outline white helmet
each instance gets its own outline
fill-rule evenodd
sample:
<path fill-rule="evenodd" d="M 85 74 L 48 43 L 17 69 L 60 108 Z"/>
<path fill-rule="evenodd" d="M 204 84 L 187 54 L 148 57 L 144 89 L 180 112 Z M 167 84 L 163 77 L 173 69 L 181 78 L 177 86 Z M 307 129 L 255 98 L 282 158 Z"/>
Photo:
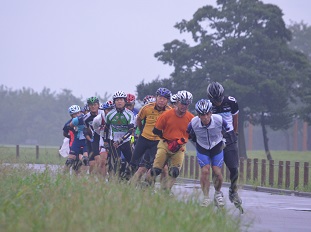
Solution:
<path fill-rule="evenodd" d="M 113 96 L 113 101 L 115 101 L 115 99 L 120 98 L 124 98 L 126 102 L 127 96 L 127 94 L 125 92 L 121 91 L 117 91 Z"/>
<path fill-rule="evenodd" d="M 191 93 L 185 90 L 181 90 L 183 91 L 178 91 L 177 96 L 178 94 L 178 101 L 182 103 L 182 104 L 189 105 L 191 102 L 192 104 L 193 97 Z"/>
<path fill-rule="evenodd" d="M 195 106 L 195 110 L 196 110 L 198 114 L 204 115 L 208 113 L 212 110 L 212 104 L 210 100 L 204 99 L 202 99 L 198 101 Z"/>
<path fill-rule="evenodd" d="M 76 105 L 73 105 L 69 107 L 68 110 L 68 111 L 70 115 L 80 112 L 81 110 L 80 106 Z"/>
<path fill-rule="evenodd" d="M 170 99 L 171 103 L 176 103 L 178 100 L 178 94 L 174 94 L 172 95 L 171 95 Z"/>

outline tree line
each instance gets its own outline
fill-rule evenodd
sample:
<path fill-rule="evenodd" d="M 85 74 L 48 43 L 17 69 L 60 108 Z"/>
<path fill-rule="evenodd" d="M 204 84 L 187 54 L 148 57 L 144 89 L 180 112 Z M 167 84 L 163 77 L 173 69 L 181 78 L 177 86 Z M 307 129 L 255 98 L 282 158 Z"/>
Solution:
<path fill-rule="evenodd" d="M 217 7 L 207 5 L 199 9 L 193 14 L 193 18 L 176 23 L 175 28 L 182 33 L 189 33 L 193 36 L 190 42 L 176 39 L 163 45 L 163 50 L 155 53 L 155 57 L 164 64 L 173 66 L 174 70 L 170 77 L 162 79 L 156 78 L 148 84 L 143 81 L 136 86 L 139 101 L 147 95 L 154 93 L 158 87 L 167 87 L 174 93 L 185 88 L 194 94 L 194 102 L 202 98 L 206 98 L 206 87 L 210 81 L 218 81 L 224 86 L 226 95 L 231 95 L 237 98 L 240 107 L 239 120 L 239 143 L 240 155 L 246 156 L 246 150 L 244 134 L 244 127 L 247 122 L 261 127 L 264 140 L 264 148 L 268 158 L 271 158 L 267 128 L 275 130 L 285 130 L 292 126 L 293 120 L 298 119 L 311 123 L 311 27 L 303 22 L 286 26 L 282 18 L 283 14 L 280 8 L 272 4 L 266 4 L 257 0 L 217 0 Z M 47 88 L 38 93 L 28 88 L 13 90 L 0 85 L 0 106 L 3 108 L 0 140 L 0 144 L 22 144 L 59 145 L 62 138 L 62 128 L 65 122 L 69 120 L 68 107 L 73 104 L 84 105 L 83 101 L 72 94 L 71 90 L 65 89 L 60 93 L 56 93 Z M 101 101 L 106 101 L 108 97 L 107 92 Z M 194 111 L 194 103 L 190 110 Z"/>
<path fill-rule="evenodd" d="M 48 88 L 43 88 L 42 92 L 37 92 L 30 88 L 24 88 L 17 90 L 13 90 L 1 84 L 0 89 L 0 107 L 3 111 L 0 115 L 1 120 L 0 129 L 0 144 L 24 144 L 41 145 L 54 146 L 61 145 L 63 137 L 62 132 L 63 125 L 71 118 L 68 112 L 68 107 L 74 104 L 76 104 L 83 108 L 85 102 L 80 98 L 73 95 L 71 90 L 64 89 L 59 93 L 53 92 Z M 103 101 L 107 98 L 107 94 L 105 94 L 104 98 L 98 97 Z"/>
<path fill-rule="evenodd" d="M 239 147 L 241 156 L 246 156 L 246 151 L 244 133 L 244 124 L 248 123 L 261 126 L 264 139 L 264 148 L 268 159 L 272 159 L 269 148 L 267 129 L 269 127 L 275 130 L 285 130 L 291 126 L 294 118 L 298 117 L 310 123 L 311 119 L 311 66 L 310 62 L 311 52 L 311 30 L 309 26 L 303 23 L 294 23 L 286 28 L 282 11 L 278 6 L 271 4 L 266 4 L 258 0 L 218 0 L 216 7 L 206 5 L 195 12 L 192 19 L 179 22 L 174 26 L 182 33 L 190 33 L 192 37 L 190 43 L 176 39 L 163 45 L 163 50 L 154 54 L 157 59 L 167 65 L 173 66 L 174 70 L 169 79 L 157 79 L 149 83 L 142 82 L 136 87 L 140 98 L 148 92 L 154 91 L 158 85 L 166 86 L 175 92 L 182 89 L 186 89 L 193 93 L 195 102 L 202 98 L 206 98 L 206 88 L 209 82 L 218 81 L 224 86 L 226 94 L 236 97 L 240 105 L 239 122 Z"/>

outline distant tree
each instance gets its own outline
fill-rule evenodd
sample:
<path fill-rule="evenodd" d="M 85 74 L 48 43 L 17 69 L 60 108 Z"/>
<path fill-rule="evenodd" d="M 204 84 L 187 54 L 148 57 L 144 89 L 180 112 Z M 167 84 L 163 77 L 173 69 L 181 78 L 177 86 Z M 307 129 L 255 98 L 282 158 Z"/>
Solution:
<path fill-rule="evenodd" d="M 308 58 L 311 63 L 311 26 L 310 26 L 303 22 L 299 23 L 293 22 L 288 27 L 292 34 L 293 39 L 289 42 L 289 46 L 293 49 L 301 52 L 305 54 Z M 306 121 L 311 125 L 311 82 L 310 78 L 311 74 L 306 72 L 306 78 L 302 78 L 303 85 L 296 94 L 300 96 L 300 107 L 296 110 L 299 117 Z"/>
<path fill-rule="evenodd" d="M 174 67 L 174 71 L 171 75 L 171 85 L 181 89 L 187 89 L 192 92 L 197 100 L 206 96 L 206 87 L 209 81 L 218 81 L 224 85 L 226 93 L 236 97 L 240 106 L 240 125 L 239 130 L 240 148 L 240 155 L 246 157 L 245 141 L 243 125 L 247 119 L 254 125 L 260 124 L 263 130 L 264 146 L 268 160 L 272 158 L 269 149 L 266 128 L 268 126 L 275 130 L 289 127 L 293 113 L 289 107 L 289 103 L 295 100 L 303 82 L 302 77 L 307 73 L 310 66 L 305 57 L 301 52 L 290 50 L 287 43 L 291 40 L 291 32 L 285 26 L 280 8 L 275 5 L 267 4 L 257 0 L 217 0 L 217 7 L 207 5 L 197 10 L 190 21 L 183 20 L 174 26 L 182 33 L 186 32 L 191 33 L 194 45 L 190 45 L 183 41 L 175 40 L 165 44 L 163 50 L 154 54 L 157 59 Z"/>
<path fill-rule="evenodd" d="M 69 120 L 68 107 L 74 104 L 83 106 L 82 100 L 73 96 L 70 90 L 64 89 L 61 93 L 57 94 L 46 87 L 39 93 L 30 88 L 23 88 L 19 90 L 12 90 L 2 85 L 0 88 L 0 106 L 3 110 L 3 114 L 0 114 L 0 119 L 3 123 L 0 124 L 0 129 L 3 133 L 0 134 L 0 138 L 1 144 L 27 144 L 50 145 L 59 145 L 62 140 L 62 129 L 65 122 Z"/>

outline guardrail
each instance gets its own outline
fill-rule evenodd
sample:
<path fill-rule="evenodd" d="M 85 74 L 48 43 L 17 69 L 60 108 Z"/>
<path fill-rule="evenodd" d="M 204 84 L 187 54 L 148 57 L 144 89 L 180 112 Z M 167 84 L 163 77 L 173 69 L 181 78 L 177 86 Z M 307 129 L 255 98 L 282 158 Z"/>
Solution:
<path fill-rule="evenodd" d="M 303 162 L 277 161 L 272 160 L 268 161 L 265 159 L 260 160 L 256 158 L 254 159 L 246 159 L 240 158 L 239 177 L 239 183 L 251 183 L 256 184 L 260 186 L 266 186 L 282 188 L 289 189 L 291 188 L 295 190 L 299 187 L 309 187 L 310 171 L 310 167 L 309 162 Z M 193 179 L 200 179 L 200 167 L 197 161 L 195 156 L 186 155 L 185 157 L 183 166 L 181 172 L 181 177 Z M 224 164 L 222 171 L 225 182 L 230 180 L 229 176 L 230 174 L 228 170 Z"/>
<path fill-rule="evenodd" d="M 301 162 L 279 161 L 262 159 L 260 160 L 256 158 L 254 159 L 246 159 L 240 158 L 239 177 L 239 184 L 254 184 L 258 186 L 265 186 L 297 190 L 297 188 L 306 187 L 310 188 L 310 162 Z M 180 177 L 194 179 L 200 179 L 200 168 L 195 156 L 185 155 L 184 163 L 182 168 Z M 224 164 L 222 170 L 225 181 L 229 182 L 229 171 Z M 35 145 L 35 153 L 36 159 L 39 159 L 39 145 Z M 20 146 L 16 144 L 16 158 L 19 158 L 20 154 Z"/>

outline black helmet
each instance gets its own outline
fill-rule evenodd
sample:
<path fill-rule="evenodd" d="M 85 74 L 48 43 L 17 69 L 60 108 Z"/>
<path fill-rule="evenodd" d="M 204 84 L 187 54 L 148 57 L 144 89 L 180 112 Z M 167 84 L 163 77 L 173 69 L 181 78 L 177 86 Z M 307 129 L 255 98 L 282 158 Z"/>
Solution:
<path fill-rule="evenodd" d="M 99 103 L 99 99 L 96 97 L 91 97 L 87 99 L 87 104 L 89 104 L 90 105 L 95 103 Z"/>
<path fill-rule="evenodd" d="M 207 93 L 208 97 L 211 101 L 211 102 L 216 103 L 221 103 L 223 101 L 224 97 L 224 89 L 222 85 L 217 82 L 212 82 L 208 85 L 207 89 Z"/>

